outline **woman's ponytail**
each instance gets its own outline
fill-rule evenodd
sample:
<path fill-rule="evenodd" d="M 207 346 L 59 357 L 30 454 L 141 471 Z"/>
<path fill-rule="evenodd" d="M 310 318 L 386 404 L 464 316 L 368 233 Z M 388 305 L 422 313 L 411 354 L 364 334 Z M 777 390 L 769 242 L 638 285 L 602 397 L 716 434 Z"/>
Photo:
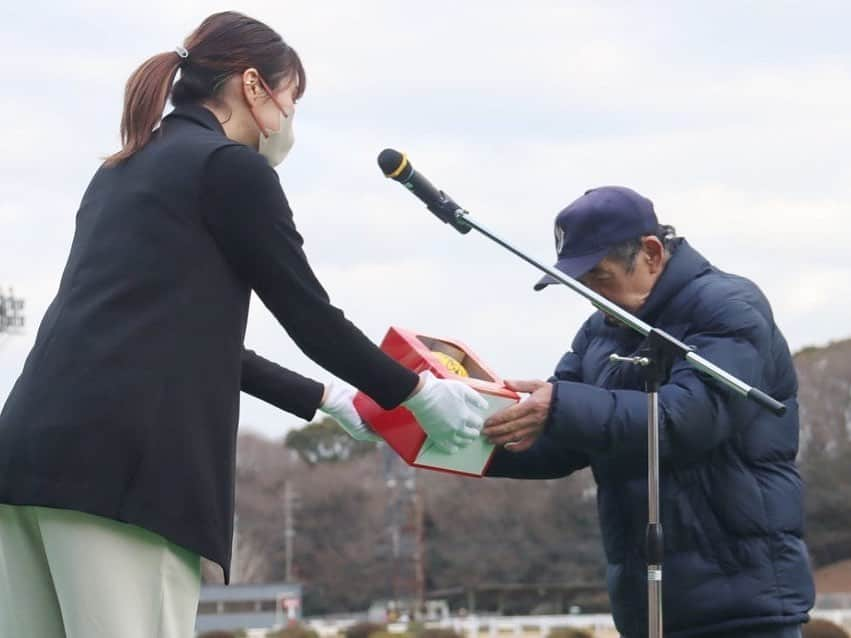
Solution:
<path fill-rule="evenodd" d="M 161 120 L 169 96 L 176 107 L 216 99 L 228 78 L 251 67 L 256 68 L 273 88 L 282 78 L 291 77 L 296 79 L 298 88 L 297 98 L 304 93 L 306 81 L 304 68 L 296 52 L 283 41 L 280 35 L 261 22 L 237 12 L 227 11 L 208 16 L 194 32 L 174 51 L 153 56 L 141 65 L 130 77 L 126 86 L 121 128 L 122 149 L 105 160 L 107 165 L 116 165 L 136 153 L 151 140 L 155 128 Z M 178 69 L 182 69 L 180 80 L 174 83 Z"/>
<path fill-rule="evenodd" d="M 129 78 L 125 90 L 124 104 L 120 128 L 122 146 L 121 150 L 107 158 L 106 165 L 115 165 L 131 156 L 147 144 L 153 134 L 154 129 L 161 120 L 176 74 L 184 59 L 176 52 L 157 54 L 144 62 Z"/>

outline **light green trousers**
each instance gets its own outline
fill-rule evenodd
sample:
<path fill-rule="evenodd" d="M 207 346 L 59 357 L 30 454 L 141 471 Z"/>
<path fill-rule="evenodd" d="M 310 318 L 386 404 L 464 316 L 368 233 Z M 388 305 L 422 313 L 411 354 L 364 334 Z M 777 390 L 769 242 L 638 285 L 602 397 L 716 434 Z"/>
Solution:
<path fill-rule="evenodd" d="M 198 556 L 167 541 L 158 535 L 138 527 L 74 511 L 48 508 L 0 505 L 0 637 L 9 638 L 192 638 L 200 587 L 200 560 Z"/>

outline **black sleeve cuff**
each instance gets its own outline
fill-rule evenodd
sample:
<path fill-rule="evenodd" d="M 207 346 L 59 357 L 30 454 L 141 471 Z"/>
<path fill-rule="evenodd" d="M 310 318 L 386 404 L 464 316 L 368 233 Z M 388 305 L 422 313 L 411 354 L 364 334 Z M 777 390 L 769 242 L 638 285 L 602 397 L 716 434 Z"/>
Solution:
<path fill-rule="evenodd" d="M 242 358 L 242 371 L 241 390 L 307 421 L 312 420 L 320 404 L 324 391 L 324 385 L 285 368 L 258 355 L 250 350 L 244 350 Z"/>

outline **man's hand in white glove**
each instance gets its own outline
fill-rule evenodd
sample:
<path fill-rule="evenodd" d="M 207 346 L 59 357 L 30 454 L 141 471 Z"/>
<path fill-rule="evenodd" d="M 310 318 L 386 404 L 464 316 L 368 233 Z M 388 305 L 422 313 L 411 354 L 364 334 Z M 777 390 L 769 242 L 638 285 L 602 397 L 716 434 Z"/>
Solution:
<path fill-rule="evenodd" d="M 382 441 L 381 437 L 375 434 L 361 418 L 354 406 L 353 401 L 356 394 L 355 390 L 338 382 L 330 381 L 325 386 L 324 396 L 319 410 L 334 418 L 337 422 L 353 439 L 361 441 Z"/>
<path fill-rule="evenodd" d="M 473 389 L 461 381 L 435 378 L 429 370 L 421 373 L 422 387 L 402 404 L 411 411 L 420 425 L 434 444 L 446 452 L 453 453 L 468 445 L 479 437 L 483 422 L 483 412 L 488 406 L 487 402 Z"/>

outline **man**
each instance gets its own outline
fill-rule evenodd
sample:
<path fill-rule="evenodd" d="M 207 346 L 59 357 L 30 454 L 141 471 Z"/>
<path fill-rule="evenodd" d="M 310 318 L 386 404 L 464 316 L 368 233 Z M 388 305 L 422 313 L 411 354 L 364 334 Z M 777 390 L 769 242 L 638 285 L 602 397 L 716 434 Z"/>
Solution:
<path fill-rule="evenodd" d="M 798 637 L 815 595 L 803 537 L 802 483 L 795 464 L 798 442 L 797 382 L 791 356 L 763 294 L 751 281 L 717 270 L 670 227 L 659 225 L 651 201 L 622 186 L 589 190 L 556 217 L 557 268 L 621 307 L 697 349 L 702 356 L 786 404 L 787 413 L 779 418 L 711 381 L 686 362 L 678 361 L 660 389 L 660 501 L 665 549 L 663 599 L 665 637 L 674 638 L 697 636 L 781 638 Z M 490 417 L 483 432 L 500 446 L 488 471 L 489 476 L 545 479 L 561 477 L 590 465 L 597 484 L 598 511 L 607 561 L 607 582 L 616 626 L 625 638 L 638 638 L 647 634 L 647 596 L 644 540 L 647 521 L 647 399 L 636 367 L 609 361 L 609 354 L 634 355 L 645 338 L 598 311 L 584 323 L 549 381 L 512 381 L 513 389 L 531 393 L 527 400 Z M 546 275 L 534 288 L 542 288 L 557 281 Z"/>

